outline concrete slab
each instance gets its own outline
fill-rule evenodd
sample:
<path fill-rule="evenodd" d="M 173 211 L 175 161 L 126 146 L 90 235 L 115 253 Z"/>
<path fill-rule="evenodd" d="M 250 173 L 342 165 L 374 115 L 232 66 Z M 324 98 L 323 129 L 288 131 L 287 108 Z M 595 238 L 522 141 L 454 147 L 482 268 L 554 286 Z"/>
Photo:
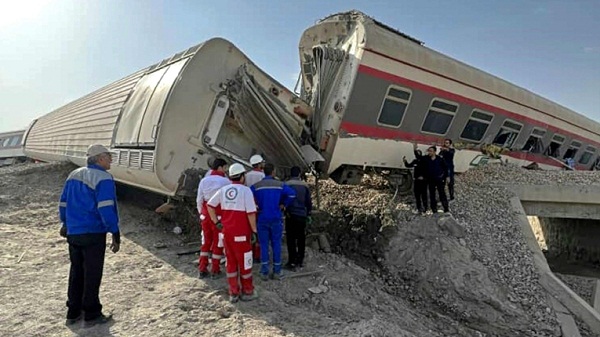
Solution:
<path fill-rule="evenodd" d="M 600 186 L 567 186 L 539 185 L 507 185 L 518 196 L 522 206 L 528 215 L 545 217 L 583 219 L 600 219 L 600 190 Z"/>
<path fill-rule="evenodd" d="M 595 283 L 592 299 L 592 303 L 595 310 L 600 313 L 600 280 L 597 280 Z"/>
<path fill-rule="evenodd" d="M 557 318 L 561 323 L 562 336 L 565 337 L 581 337 L 581 335 L 573 318 L 571 315 L 561 313 L 557 313 Z"/>
<path fill-rule="evenodd" d="M 540 273 L 550 272 L 550 268 L 544 255 L 540 248 L 534 233 L 532 229 L 526 214 L 524 210 L 518 197 L 514 197 L 510 199 L 511 206 L 517 217 L 521 228 L 522 233 L 524 236 L 529 249 L 532 253 L 534 258 L 534 262 Z"/>
<path fill-rule="evenodd" d="M 582 299 L 567 286 L 550 271 L 542 274 L 541 283 L 544 288 L 554 297 L 558 300 L 574 315 L 587 324 L 591 331 L 598 336 L 600 336 L 600 314 L 585 301 Z"/>

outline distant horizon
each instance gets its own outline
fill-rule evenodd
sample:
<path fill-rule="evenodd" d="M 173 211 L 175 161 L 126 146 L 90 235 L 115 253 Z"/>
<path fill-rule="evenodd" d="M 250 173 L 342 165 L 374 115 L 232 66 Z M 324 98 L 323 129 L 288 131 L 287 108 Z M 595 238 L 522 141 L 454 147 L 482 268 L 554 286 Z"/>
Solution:
<path fill-rule="evenodd" d="M 9 51 L 0 55 L 0 62 L 14 66 L 2 69 L 0 76 L 0 132 L 26 129 L 31 121 L 167 57 L 214 37 L 221 37 L 232 42 L 262 69 L 290 90 L 294 89 L 300 66 L 297 46 L 301 33 L 318 20 L 334 13 L 353 10 L 330 4 L 304 11 L 298 16 L 281 16 L 294 8 L 288 4 L 278 4 L 272 7 L 261 4 L 254 6 L 229 0 L 210 6 L 152 1 L 150 6 L 114 0 L 80 3 L 74 0 L 32 0 L 24 4 L 37 4 L 36 11 L 0 24 L 0 49 Z M 357 1 L 349 1 L 347 6 L 356 8 L 383 24 L 424 42 L 424 46 L 530 92 L 600 124 L 600 37 L 592 32 L 600 31 L 600 14 L 586 9 L 583 1 L 577 9 L 567 1 L 554 1 L 541 5 L 526 0 L 523 5 L 508 4 L 491 10 L 492 5 L 483 6 L 475 2 L 468 8 L 459 9 L 441 2 L 437 5 L 420 4 L 404 7 L 399 3 L 356 5 Z M 429 27 L 420 20 L 424 12 L 430 15 L 434 27 Z M 393 16 L 386 8 L 402 7 L 402 15 Z M 0 4 L 0 21 L 12 9 Z M 460 17 L 484 17 L 475 24 Z M 565 22 L 559 27 L 553 24 L 558 17 Z M 443 20 L 449 16 L 458 20 Z M 128 17 L 127 13 L 141 13 Z M 232 22 L 223 26 L 223 21 Z"/>

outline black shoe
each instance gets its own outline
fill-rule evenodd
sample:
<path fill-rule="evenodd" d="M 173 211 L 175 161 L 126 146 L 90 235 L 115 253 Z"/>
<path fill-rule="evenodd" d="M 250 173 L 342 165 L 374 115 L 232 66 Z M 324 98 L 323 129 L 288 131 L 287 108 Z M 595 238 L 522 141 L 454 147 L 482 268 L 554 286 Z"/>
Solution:
<path fill-rule="evenodd" d="M 201 279 L 203 279 L 209 276 L 209 273 L 205 271 L 201 272 L 198 273 L 198 278 Z"/>
<path fill-rule="evenodd" d="M 85 320 L 84 323 L 84 328 L 88 328 L 93 326 L 101 324 L 105 324 L 111 321 L 112 321 L 112 315 L 106 316 L 103 314 L 101 314 L 101 315 L 97 317 L 90 320 Z"/>
<path fill-rule="evenodd" d="M 291 271 L 295 271 L 296 267 L 296 265 L 292 263 L 288 263 L 284 265 L 284 268 Z"/>
<path fill-rule="evenodd" d="M 75 324 L 79 322 L 83 317 L 84 316 L 80 314 L 80 315 L 74 318 L 67 318 L 65 324 L 66 326 L 70 326 Z"/>
<path fill-rule="evenodd" d="M 223 274 L 222 272 L 217 272 L 219 273 L 212 273 L 211 275 L 211 279 L 215 280 L 218 279 L 222 278 Z"/>

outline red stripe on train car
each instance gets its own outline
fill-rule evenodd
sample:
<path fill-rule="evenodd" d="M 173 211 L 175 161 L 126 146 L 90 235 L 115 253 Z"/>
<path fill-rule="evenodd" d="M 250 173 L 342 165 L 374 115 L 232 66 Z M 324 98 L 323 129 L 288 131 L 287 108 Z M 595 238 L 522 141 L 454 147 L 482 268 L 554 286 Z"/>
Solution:
<path fill-rule="evenodd" d="M 502 115 L 518 122 L 525 123 L 544 128 L 558 134 L 570 137 L 575 139 L 584 141 L 600 149 L 600 143 L 592 140 L 541 122 L 531 118 L 515 113 L 478 101 L 456 94 L 415 81 L 408 79 L 389 73 L 364 65 L 359 65 L 358 72 L 399 84 L 427 92 L 439 97 L 470 105 L 476 108 Z M 551 115 L 547 114 L 553 118 L 560 119 Z"/>
<path fill-rule="evenodd" d="M 385 128 L 384 127 L 363 125 L 361 124 L 343 121 L 340 126 L 341 130 L 349 134 L 352 134 L 364 137 L 384 139 L 398 140 L 410 142 L 417 142 L 423 144 L 430 144 L 434 143 L 439 144 L 445 138 L 419 134 Z M 543 155 L 523 152 L 510 152 L 505 154 L 515 159 L 519 159 L 557 167 L 564 167 L 555 160 L 554 160 Z M 577 168 L 581 169 L 580 164 Z"/>

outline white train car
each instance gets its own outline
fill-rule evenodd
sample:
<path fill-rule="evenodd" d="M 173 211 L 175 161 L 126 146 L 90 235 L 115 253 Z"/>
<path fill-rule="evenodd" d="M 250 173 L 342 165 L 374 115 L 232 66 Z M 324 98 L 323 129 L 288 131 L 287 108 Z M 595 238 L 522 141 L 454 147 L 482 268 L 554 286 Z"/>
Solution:
<path fill-rule="evenodd" d="M 325 160 L 320 169 L 338 182 L 355 183 L 370 169 L 387 171 L 400 176 L 406 187 L 410 186 L 410 178 L 403 166 L 402 157 L 413 158 L 411 143 L 416 142 L 423 149 L 433 144 L 441 144 L 446 137 L 461 145 L 455 156 L 456 172 L 465 171 L 481 159 L 480 145 L 493 144 L 506 149 L 503 158 L 524 165 L 534 162 L 546 170 L 563 168 L 563 159 L 570 157 L 575 159 L 577 169 L 590 169 L 597 164 L 600 147 L 600 124 L 524 89 L 425 47 L 421 42 L 386 26 L 359 12 L 353 11 L 329 16 L 303 32 L 299 46 L 301 65 L 301 97 L 311 104 L 315 111 L 310 121 L 313 144 L 319 148 Z"/>
<path fill-rule="evenodd" d="M 45 161 L 70 161 L 81 166 L 86 165 L 85 149 L 92 143 L 100 143 L 110 148 L 113 155 L 112 173 L 117 181 L 169 196 L 193 196 L 200 176 L 208 169 L 210 159 L 219 156 L 247 164 L 247 158 L 256 153 L 260 153 L 280 167 L 305 164 L 300 144 L 306 118 L 311 110 L 292 93 L 259 69 L 233 44 L 223 39 L 215 38 L 176 54 L 158 63 L 134 73 L 53 111 L 34 121 L 28 130 L 24 145 L 26 156 Z"/>
<path fill-rule="evenodd" d="M 17 131 L 0 133 L 0 167 L 10 165 L 19 162 L 24 161 L 26 158 L 22 146 L 23 136 L 26 130 L 21 130 Z"/>

